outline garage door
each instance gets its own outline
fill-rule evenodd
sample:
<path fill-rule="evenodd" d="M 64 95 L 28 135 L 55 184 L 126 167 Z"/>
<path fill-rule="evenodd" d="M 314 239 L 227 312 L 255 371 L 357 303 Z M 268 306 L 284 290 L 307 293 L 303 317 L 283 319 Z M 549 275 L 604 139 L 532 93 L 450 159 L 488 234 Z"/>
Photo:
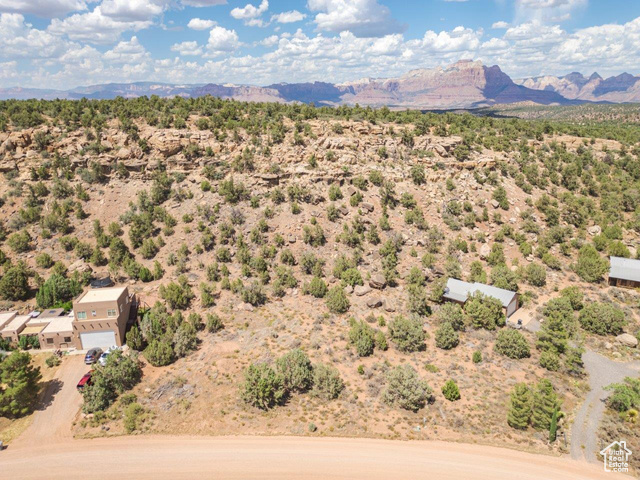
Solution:
<path fill-rule="evenodd" d="M 86 350 L 97 347 L 104 349 L 116 345 L 115 332 L 111 331 L 104 331 L 102 332 L 84 333 L 80 334 L 80 337 L 83 349 Z"/>

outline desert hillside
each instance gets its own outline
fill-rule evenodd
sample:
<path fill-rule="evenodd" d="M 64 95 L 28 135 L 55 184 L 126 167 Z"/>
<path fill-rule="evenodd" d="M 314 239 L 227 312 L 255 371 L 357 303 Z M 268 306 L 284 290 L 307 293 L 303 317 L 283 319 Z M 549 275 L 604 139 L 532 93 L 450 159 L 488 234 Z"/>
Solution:
<path fill-rule="evenodd" d="M 461 114 L 426 114 L 355 107 L 317 108 L 305 105 L 224 101 L 210 97 L 154 99 L 0 102 L 0 308 L 24 311 L 66 304 L 93 278 L 107 277 L 129 286 L 150 309 L 128 333 L 127 344 L 139 353 L 143 377 L 131 390 L 96 404 L 97 392 L 85 394 L 85 410 L 76 420 L 75 434 L 90 436 L 128 432 L 328 435 L 459 440 L 566 453 L 572 420 L 588 389 L 581 356 L 586 349 L 619 360 L 636 360 L 639 298 L 635 290 L 608 287 L 609 255 L 636 258 L 640 226 L 640 127 L 595 121 L 502 119 Z M 491 285 L 518 293 L 520 308 L 506 323 L 500 303 L 479 295 L 462 306 L 441 301 L 448 278 Z M 534 412 L 518 411 L 517 397 L 529 398 Z M 610 412 L 613 428 L 627 428 L 631 424 Z M 559 440 L 549 444 L 549 430 L 557 421 Z M 632 450 L 640 448 L 637 432 L 627 438 Z"/>

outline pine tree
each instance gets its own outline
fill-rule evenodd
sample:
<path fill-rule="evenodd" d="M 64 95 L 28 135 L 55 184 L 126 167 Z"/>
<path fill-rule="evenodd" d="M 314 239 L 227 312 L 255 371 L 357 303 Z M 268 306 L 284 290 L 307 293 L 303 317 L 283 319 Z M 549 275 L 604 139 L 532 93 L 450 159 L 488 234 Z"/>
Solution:
<path fill-rule="evenodd" d="M 532 393 L 529 387 L 525 383 L 520 383 L 515 386 L 511 394 L 510 407 L 508 414 L 507 421 L 512 428 L 521 429 L 525 429 L 528 427 L 532 413 Z"/>
<path fill-rule="evenodd" d="M 542 325 L 541 329 L 538 333 L 538 337 L 536 345 L 539 350 L 546 351 L 552 350 L 559 354 L 563 353 L 567 350 L 568 344 L 568 334 L 562 319 L 558 316 L 551 316 L 546 318 Z"/>
<path fill-rule="evenodd" d="M 38 384 L 41 379 L 40 368 L 31 366 L 31 355 L 26 352 L 15 351 L 0 362 L 0 416 L 15 417 L 22 416 L 30 412 L 39 389 Z"/>
<path fill-rule="evenodd" d="M 550 381 L 545 379 L 541 379 L 536 386 L 533 396 L 533 408 L 531 418 L 532 426 L 537 429 L 544 430 L 549 430 L 554 413 L 561 405 Z"/>

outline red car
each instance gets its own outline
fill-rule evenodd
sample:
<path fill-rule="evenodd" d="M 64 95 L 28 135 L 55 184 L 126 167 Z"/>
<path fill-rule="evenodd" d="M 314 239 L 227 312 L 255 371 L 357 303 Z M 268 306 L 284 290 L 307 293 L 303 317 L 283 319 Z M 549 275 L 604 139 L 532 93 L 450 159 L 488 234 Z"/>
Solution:
<path fill-rule="evenodd" d="M 90 385 L 91 383 L 92 372 L 87 372 L 81 379 L 78 383 L 77 386 L 78 391 L 82 392 L 82 391 L 85 386 L 86 385 Z"/>

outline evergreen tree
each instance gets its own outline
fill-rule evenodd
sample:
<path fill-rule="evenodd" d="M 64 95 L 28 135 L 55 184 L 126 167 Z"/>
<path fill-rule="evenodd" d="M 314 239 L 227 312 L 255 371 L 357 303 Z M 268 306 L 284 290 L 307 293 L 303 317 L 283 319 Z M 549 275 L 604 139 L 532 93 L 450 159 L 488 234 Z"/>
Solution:
<path fill-rule="evenodd" d="M 529 387 L 524 383 L 518 383 L 511 392 L 510 407 L 507 418 L 508 423 L 512 428 L 521 429 L 525 429 L 528 427 L 532 414 L 532 393 Z"/>
<path fill-rule="evenodd" d="M 549 430 L 554 413 L 560 406 L 558 398 L 550 381 L 546 379 L 541 379 L 538 383 L 533 393 L 533 406 L 531 418 L 532 426 L 537 429 L 544 430 Z"/>
<path fill-rule="evenodd" d="M 38 383 L 41 379 L 40 368 L 34 368 L 31 364 L 31 355 L 26 352 L 13 351 L 13 353 L 0 362 L 0 416 L 15 417 L 24 415 L 30 412 L 38 392 Z"/>
<path fill-rule="evenodd" d="M 536 347 L 543 351 L 553 351 L 559 354 L 563 354 L 567 350 L 568 344 L 568 333 L 560 316 L 552 316 L 546 318 L 542 324 L 541 329 L 537 335 Z"/>

